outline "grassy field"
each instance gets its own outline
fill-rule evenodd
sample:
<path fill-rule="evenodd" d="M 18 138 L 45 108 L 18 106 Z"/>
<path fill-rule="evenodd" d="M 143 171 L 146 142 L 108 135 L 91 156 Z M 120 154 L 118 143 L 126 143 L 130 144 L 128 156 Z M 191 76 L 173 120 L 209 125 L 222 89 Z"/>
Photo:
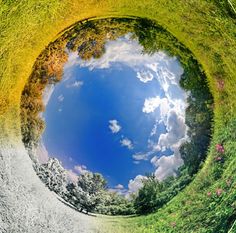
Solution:
<path fill-rule="evenodd" d="M 64 29 L 76 22 L 90 17 L 127 16 L 133 16 L 144 17 L 155 20 L 174 35 L 193 52 L 205 71 L 208 78 L 210 88 L 214 96 L 214 132 L 207 160 L 193 182 L 166 206 L 154 214 L 146 216 L 120 218 L 104 217 L 98 217 L 96 221 L 101 225 L 101 232 L 123 233 L 128 232 L 188 232 L 210 232 L 214 233 L 227 232 L 236 232 L 236 123 L 236 17 L 232 7 L 236 5 L 236 0 L 227 1 L 209 0 L 148 0 L 144 1 L 136 0 L 53 0 L 23 0 L 19 1 L 3 0 L 0 3 L 0 115 L 1 145 L 12 147 L 21 140 L 19 110 L 21 92 L 30 74 L 35 60 L 48 43 L 56 39 Z M 224 163 L 218 163 L 214 160 L 219 155 L 215 148 L 218 143 L 223 144 L 225 152 L 220 156 L 224 157 Z"/>

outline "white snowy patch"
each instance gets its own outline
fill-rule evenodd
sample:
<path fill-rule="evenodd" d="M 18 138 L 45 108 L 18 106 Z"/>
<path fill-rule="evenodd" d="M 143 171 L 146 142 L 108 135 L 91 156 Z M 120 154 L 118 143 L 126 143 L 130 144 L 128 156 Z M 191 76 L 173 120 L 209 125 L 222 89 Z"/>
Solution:
<path fill-rule="evenodd" d="M 98 225 L 96 225 L 94 218 L 80 213 L 67 206 L 60 201 L 58 196 L 47 188 L 38 177 L 33 169 L 32 162 L 23 145 L 19 137 L 18 143 L 6 139 L 2 140 L 0 151 L 0 187 L 1 185 L 0 194 L 1 198 L 0 213 L 0 232 L 19 232 L 28 233 L 51 232 L 90 233 L 97 232 L 100 230 Z"/>

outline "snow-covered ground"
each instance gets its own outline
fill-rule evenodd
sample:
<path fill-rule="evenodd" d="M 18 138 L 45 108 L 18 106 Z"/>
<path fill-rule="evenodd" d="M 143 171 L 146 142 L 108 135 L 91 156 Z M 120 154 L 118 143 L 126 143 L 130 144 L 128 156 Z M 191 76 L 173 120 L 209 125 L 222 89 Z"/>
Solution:
<path fill-rule="evenodd" d="M 32 162 L 24 148 L 23 144 L 19 142 L 13 145 L 6 141 L 1 143 L 0 154 L 0 232 L 3 233 L 59 233 L 86 233 L 101 232 L 101 230 L 96 227 L 96 217 L 86 215 L 78 212 L 67 206 L 60 201 L 54 193 L 49 191 L 37 176 L 32 167 Z"/>

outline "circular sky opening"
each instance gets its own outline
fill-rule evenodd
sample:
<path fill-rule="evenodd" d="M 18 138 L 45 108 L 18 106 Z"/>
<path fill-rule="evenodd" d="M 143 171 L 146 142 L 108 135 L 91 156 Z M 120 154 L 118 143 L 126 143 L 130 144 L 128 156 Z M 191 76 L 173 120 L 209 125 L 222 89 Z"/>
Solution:
<path fill-rule="evenodd" d="M 170 176 L 178 176 L 180 167 L 186 166 L 191 174 L 195 173 L 204 157 L 210 138 L 210 125 L 212 114 L 211 108 L 212 98 L 209 92 L 204 74 L 190 52 L 172 36 L 162 28 L 153 22 L 143 19 L 105 19 L 93 21 L 87 21 L 78 24 L 66 32 L 43 52 L 36 63 L 32 74 L 22 96 L 22 127 L 23 141 L 28 148 L 36 147 L 37 161 L 41 163 L 47 163 L 49 157 L 54 157 L 61 161 L 63 166 L 68 172 L 68 180 L 73 181 L 78 175 L 89 172 L 102 174 L 107 181 L 109 189 L 126 195 L 137 192 L 147 174 L 154 174 L 157 179 L 161 181 Z M 189 150 L 194 147 L 194 154 Z"/>

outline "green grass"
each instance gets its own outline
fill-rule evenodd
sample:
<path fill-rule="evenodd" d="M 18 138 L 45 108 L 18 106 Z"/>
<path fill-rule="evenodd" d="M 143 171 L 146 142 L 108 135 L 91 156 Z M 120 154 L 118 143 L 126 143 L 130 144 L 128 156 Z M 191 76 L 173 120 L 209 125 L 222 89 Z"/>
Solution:
<path fill-rule="evenodd" d="M 180 233 L 199 232 L 211 232 L 215 233 L 226 232 L 236 232 L 236 227 L 234 223 L 236 216 L 236 137 L 236 41 L 236 23 L 233 12 L 229 13 L 227 9 L 227 1 L 199 0 L 129 0 L 29 0 L 14 1 L 10 0 L 2 0 L 0 4 L 0 114 L 1 145 L 14 147 L 14 143 L 20 141 L 20 126 L 19 109 L 21 92 L 31 72 L 34 62 L 39 54 L 51 41 L 55 40 L 62 31 L 77 21 L 92 17 L 121 16 L 134 16 L 145 17 L 155 20 L 174 35 L 193 52 L 205 71 L 208 78 L 210 89 L 214 96 L 215 105 L 214 132 L 212 141 L 207 160 L 193 182 L 167 205 L 154 214 L 146 216 L 134 217 L 121 217 L 117 218 L 107 217 L 98 217 L 96 221 L 101 225 L 102 232 L 162 232 L 176 232 Z M 216 143 L 223 143 L 225 150 L 224 156 L 225 160 L 224 164 L 215 163 L 214 159 L 217 155 L 215 148 Z M 224 189 L 223 194 L 218 197 L 215 193 L 218 188 Z M 218 87 L 219 82 L 225 83 L 223 88 Z M 236 0 L 231 0 L 232 5 L 236 6 Z M 207 192 L 212 192 L 212 196 L 208 197 Z M 230 178 L 231 184 L 226 183 Z"/>

